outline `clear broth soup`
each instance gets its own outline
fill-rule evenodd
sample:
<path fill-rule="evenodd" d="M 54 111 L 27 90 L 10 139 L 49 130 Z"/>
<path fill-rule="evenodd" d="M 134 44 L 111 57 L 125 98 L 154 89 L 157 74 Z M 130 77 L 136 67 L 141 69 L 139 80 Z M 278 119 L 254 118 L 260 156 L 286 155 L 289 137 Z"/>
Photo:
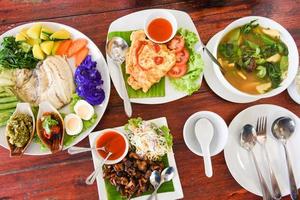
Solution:
<path fill-rule="evenodd" d="M 225 35 L 218 46 L 217 57 L 222 67 L 221 71 L 229 83 L 237 89 L 243 92 L 256 95 L 265 93 L 273 89 L 278 87 L 286 76 L 288 68 L 288 50 L 285 44 L 281 41 L 279 31 L 262 27 L 254 21 L 253 21 L 245 25 L 232 30 Z"/>

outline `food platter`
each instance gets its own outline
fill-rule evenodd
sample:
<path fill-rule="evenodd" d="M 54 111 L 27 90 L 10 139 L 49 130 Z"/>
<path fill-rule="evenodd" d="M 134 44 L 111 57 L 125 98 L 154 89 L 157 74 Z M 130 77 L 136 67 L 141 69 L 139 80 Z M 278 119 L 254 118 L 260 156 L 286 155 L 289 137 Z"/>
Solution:
<path fill-rule="evenodd" d="M 97 117 L 92 125 L 86 130 L 77 135 L 71 143 L 63 147 L 63 149 L 67 149 L 67 148 L 76 144 L 86 137 L 96 126 L 102 117 L 106 109 L 108 103 L 110 92 L 110 80 L 107 65 L 104 58 L 102 54 L 96 45 L 85 35 L 79 31 L 69 26 L 63 24 L 51 22 L 38 22 L 40 24 L 41 24 L 55 30 L 59 29 L 63 29 L 70 33 L 71 33 L 71 38 L 74 39 L 81 38 L 87 41 L 87 45 L 86 45 L 89 50 L 89 55 L 91 55 L 92 60 L 97 62 L 96 68 L 100 73 L 102 77 L 103 83 L 102 88 L 105 94 L 105 99 L 101 104 L 94 107 Z M 32 142 L 24 154 L 33 155 L 45 155 L 52 153 L 47 149 L 41 149 L 39 144 Z M 9 36 L 15 36 L 21 31 L 28 28 L 33 26 L 37 22 L 33 22 L 18 26 L 6 32 L 0 36 L 0 41 L 3 41 L 3 38 Z M 8 147 L 4 132 L 5 132 L 5 126 L 0 128 L 1 135 L 0 138 L 0 145 L 5 148 L 9 148 Z M 68 105 L 63 107 L 63 108 L 59 110 L 62 113 L 66 114 L 70 113 L 69 105 Z M 74 63 L 74 59 L 72 58 L 68 59 L 68 63 Z"/>
<path fill-rule="evenodd" d="M 271 126 L 273 121 L 277 118 L 283 116 L 288 116 L 296 121 L 296 130 L 294 135 L 290 139 L 287 144 L 290 154 L 296 182 L 300 182 L 300 176 L 299 172 L 300 168 L 300 163 L 299 154 L 296 153 L 299 145 L 300 137 L 299 131 L 300 127 L 300 120 L 295 114 L 288 110 L 279 106 L 264 104 L 250 107 L 242 111 L 234 118 L 229 126 L 229 138 L 224 150 L 225 159 L 228 169 L 235 180 L 245 189 L 257 195 L 262 196 L 261 188 L 259 186 L 259 180 L 256 174 L 254 165 L 251 159 L 249 159 L 249 152 L 248 152 L 240 146 L 240 134 L 243 124 L 251 124 L 255 126 L 257 118 L 257 114 L 264 110 L 265 115 L 268 117 L 266 147 L 269 153 L 271 165 L 277 178 L 283 196 L 290 194 L 289 193 L 289 181 L 285 163 L 282 158 L 284 158 L 284 151 L 279 142 L 273 136 L 271 132 Z M 264 164 L 262 150 L 260 145 L 256 145 L 253 149 L 259 163 L 261 163 L 260 168 L 264 177 L 269 179 L 267 168 Z"/>
<path fill-rule="evenodd" d="M 176 174 L 173 180 L 174 190 L 172 191 L 160 193 L 158 194 L 158 198 L 161 199 L 171 199 L 169 200 L 182 199 L 183 197 L 183 193 L 180 180 L 179 177 L 173 150 L 171 150 L 167 155 L 169 165 L 173 167 L 175 170 Z M 97 184 L 99 196 L 100 199 L 107 200 L 109 199 L 107 192 L 106 185 L 105 181 L 103 177 L 103 172 L 101 169 L 100 175 L 97 176 Z M 167 126 L 167 121 L 165 117 L 155 119 L 147 121 L 153 123 L 154 123 L 159 126 Z M 91 147 L 93 147 L 97 138 L 99 134 L 99 132 L 94 132 L 89 135 L 89 139 Z M 101 160 L 98 155 L 96 151 L 92 151 L 92 156 L 95 169 L 96 168 Z M 145 196 L 134 197 L 130 199 L 141 200 L 146 199 L 150 196 L 149 195 L 145 195 Z M 120 132 L 125 133 L 124 126 L 120 127 L 112 128 Z"/>
<path fill-rule="evenodd" d="M 108 32 L 108 36 L 110 32 L 123 31 L 130 31 L 134 30 L 143 29 L 145 21 L 150 14 L 154 12 L 165 11 L 169 11 L 176 19 L 178 28 L 183 28 L 188 30 L 196 34 L 199 40 L 200 39 L 196 28 L 190 16 L 186 13 L 182 11 L 175 10 L 159 9 L 152 9 L 148 10 L 145 10 L 129 14 L 118 19 L 111 23 Z M 167 77 L 165 80 L 165 95 L 160 97 L 142 98 L 130 98 L 130 101 L 134 103 L 145 104 L 158 104 L 170 102 L 184 97 L 188 95 L 186 92 L 179 91 L 174 88 Z M 119 84 L 118 69 L 108 55 L 106 55 L 108 65 L 112 81 L 119 95 L 122 96 L 121 85 Z M 197 81 L 201 86 L 203 72 Z"/>

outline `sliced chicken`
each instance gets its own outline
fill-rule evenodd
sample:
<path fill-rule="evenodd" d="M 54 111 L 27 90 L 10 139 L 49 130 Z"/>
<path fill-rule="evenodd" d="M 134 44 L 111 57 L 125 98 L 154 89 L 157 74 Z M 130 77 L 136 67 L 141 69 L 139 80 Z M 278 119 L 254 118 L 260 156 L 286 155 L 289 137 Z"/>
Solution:
<path fill-rule="evenodd" d="M 35 70 L 22 69 L 17 71 L 15 76 L 19 78 L 16 80 L 16 87 L 17 95 L 24 101 L 37 105 L 43 101 L 48 101 L 56 108 L 60 108 L 67 104 L 71 101 L 71 97 L 75 90 L 75 85 L 73 79 L 73 74 L 72 70 L 70 66 L 64 57 L 58 56 L 48 56 Z"/>

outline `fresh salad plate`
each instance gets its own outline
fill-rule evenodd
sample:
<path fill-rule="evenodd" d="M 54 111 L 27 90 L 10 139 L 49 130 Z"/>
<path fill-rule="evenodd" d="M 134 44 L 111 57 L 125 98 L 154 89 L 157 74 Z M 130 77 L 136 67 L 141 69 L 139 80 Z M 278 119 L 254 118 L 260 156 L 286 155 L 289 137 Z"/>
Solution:
<path fill-rule="evenodd" d="M 97 125 L 105 112 L 108 103 L 110 92 L 110 79 L 107 65 L 101 52 L 91 39 L 79 31 L 69 26 L 58 23 L 50 22 L 34 22 L 18 26 L 6 32 L 0 36 L 0 97 L 1 101 L 0 110 L 2 123 L 0 129 L 0 145 L 8 149 L 13 146 L 21 148 L 22 154 L 35 155 L 44 155 L 63 150 L 78 143 L 88 135 Z M 16 131 L 14 123 L 22 123 L 22 116 L 14 116 L 23 110 L 14 111 L 18 102 L 22 102 L 31 103 L 28 109 L 32 109 L 34 116 L 30 121 L 35 121 L 37 130 L 34 129 L 34 136 L 29 138 L 28 133 Z M 24 145 L 28 143 L 28 147 L 25 151 Z M 56 145 L 56 149 L 52 149 Z"/>
<path fill-rule="evenodd" d="M 296 129 L 294 133 L 288 141 L 287 144 L 289 151 L 296 182 L 299 189 L 300 179 L 300 156 L 298 153 L 300 138 L 300 120 L 294 113 L 284 108 L 275 105 L 263 104 L 250 107 L 239 113 L 232 121 L 229 127 L 229 135 L 227 145 L 225 146 L 224 153 L 227 166 L 234 179 L 245 189 L 257 195 L 262 196 L 259 180 L 256 172 L 255 167 L 250 155 L 240 144 L 240 135 L 242 127 L 247 124 L 251 124 L 255 127 L 258 118 L 260 114 L 263 116 L 267 116 L 267 137 L 266 146 L 270 159 L 270 164 L 278 181 L 282 195 L 284 196 L 289 194 L 289 183 L 284 151 L 282 144 L 274 138 L 271 132 L 271 125 L 278 117 L 287 116 L 295 120 L 296 124 Z M 262 147 L 257 143 L 254 148 L 254 152 L 263 175 L 270 189 L 271 187 L 270 183 L 271 183 L 267 170 L 267 166 L 262 153 Z"/>
<path fill-rule="evenodd" d="M 249 103 L 258 100 L 258 98 L 246 96 L 238 95 L 232 92 L 223 85 L 221 81 L 217 78 L 213 69 L 213 63 L 210 57 L 205 53 L 204 54 L 203 58 L 205 63 L 204 72 L 204 77 L 206 81 L 209 86 L 214 92 L 216 94 L 220 97 L 228 101 L 236 103 Z M 212 50 L 215 45 L 218 38 L 222 36 L 222 31 L 216 33 L 209 41 L 207 44 L 207 49 Z"/>
<path fill-rule="evenodd" d="M 195 92 L 200 88 L 202 80 L 203 62 L 201 56 L 195 52 L 194 46 L 200 38 L 196 28 L 190 16 L 186 13 L 178 10 L 156 9 L 151 9 L 133 13 L 120 18 L 110 24 L 107 41 L 114 37 L 122 37 L 128 44 L 130 49 L 125 61 L 122 66 L 126 86 L 131 102 L 143 104 L 158 104 L 170 102 L 182 98 Z M 175 36 L 170 34 L 169 41 L 168 39 L 163 42 L 152 42 L 157 40 L 150 39 L 151 30 L 150 29 L 152 21 L 154 26 L 155 22 L 159 23 L 162 18 L 167 18 Z M 119 70 L 110 57 L 106 55 L 110 73 L 113 83 L 119 95 L 122 96 L 121 87 L 119 80 Z M 163 28 L 154 27 L 154 31 L 163 31 L 159 35 L 163 35 L 167 30 L 165 25 L 162 25 Z M 174 47 L 178 48 L 179 44 L 184 49 L 179 52 Z M 142 49 L 137 45 L 141 40 L 143 42 Z M 160 55 L 153 57 L 153 61 L 148 58 L 154 55 Z M 182 61 L 179 67 L 175 67 Z M 131 52 L 138 52 L 136 55 Z M 134 62 L 137 58 L 137 63 Z"/>
<path fill-rule="evenodd" d="M 183 198 L 183 193 L 176 165 L 174 154 L 172 148 L 172 138 L 167 127 L 167 119 L 163 117 L 143 122 L 141 118 L 130 119 L 125 126 L 113 128 L 113 130 L 120 132 L 129 138 L 130 147 L 128 155 L 119 163 L 112 165 L 104 165 L 104 166 L 97 178 L 97 186 L 100 200 L 121 200 L 126 198 L 122 198 L 121 193 L 126 196 L 136 200 L 147 199 L 152 192 L 148 177 L 156 166 L 163 166 L 156 170 L 160 171 L 167 166 L 172 166 L 175 170 L 175 175 L 172 181 L 164 183 L 158 191 L 158 199 L 168 199 L 170 200 Z M 89 138 L 91 147 L 95 147 L 98 142 L 97 138 L 102 139 L 101 131 L 90 133 Z M 142 156 L 143 149 L 151 147 L 156 137 L 152 134 L 158 134 L 161 146 L 160 145 L 155 148 Z M 101 159 L 97 151 L 92 151 L 92 156 L 95 169 L 100 163 Z M 140 171 L 142 166 L 146 166 L 145 172 Z M 141 148 L 141 145 L 147 143 L 149 146 Z M 106 142 L 109 148 L 112 143 Z M 121 177 L 115 176 L 115 173 L 120 174 Z M 166 146 L 169 150 L 165 153 L 165 148 Z M 164 156 L 160 158 L 156 156 L 160 155 L 159 154 Z M 147 131 L 147 134 L 143 134 L 143 131 Z M 111 142 L 116 141 L 116 139 L 112 139 Z M 116 184 L 117 186 L 112 185 L 112 183 Z M 142 183 L 142 185 L 135 185 Z M 143 190 L 147 192 L 140 192 Z M 110 131 L 111 129 L 106 129 Z"/>

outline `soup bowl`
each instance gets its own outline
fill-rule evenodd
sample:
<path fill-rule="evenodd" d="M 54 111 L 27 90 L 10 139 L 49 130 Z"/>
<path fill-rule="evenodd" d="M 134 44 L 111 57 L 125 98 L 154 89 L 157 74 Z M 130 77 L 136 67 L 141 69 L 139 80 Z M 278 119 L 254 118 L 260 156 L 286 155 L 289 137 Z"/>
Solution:
<path fill-rule="evenodd" d="M 281 83 L 279 87 L 273 89 L 263 94 L 252 94 L 241 91 L 233 86 L 229 82 L 224 76 L 219 66 L 214 63 L 213 68 L 215 74 L 218 79 L 228 90 L 237 95 L 245 97 L 256 98 L 258 99 L 271 97 L 281 93 L 283 91 L 290 85 L 296 76 L 297 70 L 299 63 L 299 59 L 298 52 L 296 44 L 294 40 L 288 31 L 282 26 L 278 23 L 271 19 L 263 17 L 257 16 L 247 16 L 249 17 L 244 17 L 232 22 L 221 32 L 221 36 L 217 38 L 212 50 L 213 55 L 217 58 L 217 53 L 218 47 L 220 43 L 224 37 L 228 33 L 234 29 L 244 25 L 252 21 L 253 20 L 257 20 L 257 22 L 261 27 L 273 29 L 278 30 L 280 34 L 280 38 L 283 43 L 287 46 L 289 52 L 288 57 L 288 69 L 286 77 Z"/>
<path fill-rule="evenodd" d="M 97 148 L 97 144 L 99 140 L 104 139 L 103 136 L 108 133 L 111 132 L 116 133 L 114 134 L 120 135 L 123 140 L 124 140 L 125 144 L 125 148 L 123 153 L 117 158 L 112 160 L 108 159 L 105 163 L 105 164 L 110 165 L 115 164 L 119 162 L 127 155 L 129 148 L 129 143 L 127 137 L 121 132 L 114 129 L 105 129 L 103 130 L 98 132 L 96 139 L 95 139 L 93 147 L 96 148 Z M 113 145 L 118 148 L 119 146 L 118 142 L 117 144 L 115 138 L 113 138 L 110 140 L 110 144 L 107 145 Z M 102 157 L 98 151 L 96 153 L 98 158 L 103 161 L 104 157 Z M 104 138 L 107 139 L 109 138 Z M 108 149 L 110 148 L 109 146 Z M 108 143 L 107 141 L 106 143 Z"/>

